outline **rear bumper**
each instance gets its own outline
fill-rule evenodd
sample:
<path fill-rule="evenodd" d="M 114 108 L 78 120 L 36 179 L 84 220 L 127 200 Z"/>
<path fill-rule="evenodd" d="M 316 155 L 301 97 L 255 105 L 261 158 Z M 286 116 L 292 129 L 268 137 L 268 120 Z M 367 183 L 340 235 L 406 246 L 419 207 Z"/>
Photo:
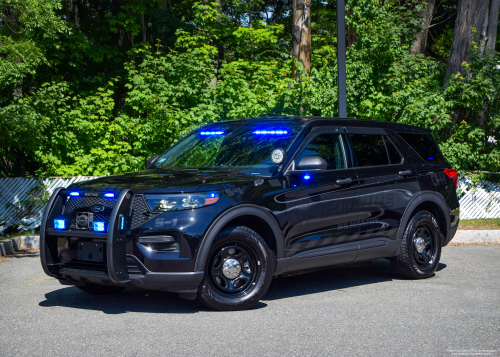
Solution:
<path fill-rule="evenodd" d="M 451 227 L 449 228 L 447 228 L 447 234 L 443 243 L 442 246 L 445 246 L 450 243 L 451 239 L 452 240 L 456 233 L 458 228 L 460 219 L 459 218 L 458 214 L 456 215 L 452 215 L 451 218 L 452 218 L 451 223 Z"/>

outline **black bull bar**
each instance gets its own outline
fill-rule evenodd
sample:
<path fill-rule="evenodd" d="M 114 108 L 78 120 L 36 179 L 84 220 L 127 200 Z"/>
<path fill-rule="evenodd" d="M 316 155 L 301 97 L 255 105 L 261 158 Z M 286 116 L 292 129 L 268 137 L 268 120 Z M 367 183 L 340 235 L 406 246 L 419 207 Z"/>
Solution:
<path fill-rule="evenodd" d="M 128 189 L 123 189 L 119 194 L 109 220 L 107 235 L 84 231 L 58 232 L 52 232 L 47 229 L 47 222 L 59 215 L 62 209 L 63 203 L 63 197 L 59 193 L 66 188 L 58 187 L 53 193 L 47 205 L 42 218 L 40 237 L 40 252 L 41 262 L 44 272 L 48 275 L 59 279 L 62 277 L 50 269 L 58 265 L 51 254 L 46 238 L 48 234 L 74 236 L 83 238 L 106 239 L 106 254 L 108 275 L 112 282 L 123 284 L 130 282 L 127 264 L 126 245 L 126 239 L 127 229 L 120 229 L 119 225 L 120 223 L 119 217 L 124 216 L 127 222 L 130 220 L 134 193 Z"/>

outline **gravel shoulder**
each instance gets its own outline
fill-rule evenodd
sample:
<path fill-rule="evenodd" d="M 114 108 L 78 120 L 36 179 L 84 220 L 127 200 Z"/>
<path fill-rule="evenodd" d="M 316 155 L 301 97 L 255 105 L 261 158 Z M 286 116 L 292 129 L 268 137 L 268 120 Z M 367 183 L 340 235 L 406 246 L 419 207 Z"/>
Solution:
<path fill-rule="evenodd" d="M 499 356 L 500 340 L 500 245 L 445 246 L 437 274 L 430 279 L 415 281 L 400 279 L 393 274 L 388 261 L 381 259 L 364 266 L 337 268 L 296 276 L 275 279 L 264 299 L 251 310 L 238 312 L 217 312 L 208 310 L 196 301 L 185 301 L 170 293 L 129 289 L 116 296 L 90 296 L 73 287 L 64 286 L 43 274 L 37 253 L 11 256 L 0 263 L 0 356 L 132 356 L 147 355 L 190 356 L 194 355 L 215 356 L 225 355 L 252 356 L 413 356 L 418 355 L 439 356 L 472 355 L 478 351 L 489 351 L 487 356 Z"/>

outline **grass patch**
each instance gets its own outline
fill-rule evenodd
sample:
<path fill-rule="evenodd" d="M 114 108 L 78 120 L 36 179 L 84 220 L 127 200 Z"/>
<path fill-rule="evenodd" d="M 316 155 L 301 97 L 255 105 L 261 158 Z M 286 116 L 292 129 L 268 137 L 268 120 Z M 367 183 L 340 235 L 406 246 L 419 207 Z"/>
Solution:
<path fill-rule="evenodd" d="M 500 229 L 500 218 L 496 218 L 498 219 L 482 219 L 464 220 L 460 220 L 459 225 L 459 230 L 491 230 Z"/>

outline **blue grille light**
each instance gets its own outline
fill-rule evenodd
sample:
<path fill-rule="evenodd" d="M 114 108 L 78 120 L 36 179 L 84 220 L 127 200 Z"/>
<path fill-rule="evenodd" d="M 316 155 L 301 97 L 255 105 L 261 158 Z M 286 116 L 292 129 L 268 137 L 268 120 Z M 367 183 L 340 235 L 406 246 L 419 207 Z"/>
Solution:
<path fill-rule="evenodd" d="M 55 219 L 54 222 L 54 228 L 57 229 L 64 230 L 65 228 L 65 220 L 61 219 Z"/>
<path fill-rule="evenodd" d="M 433 157 L 429 157 L 429 160 L 433 160 Z"/>
<path fill-rule="evenodd" d="M 303 176 L 304 181 L 305 180 L 309 180 L 311 177 L 311 176 L 307 174 Z"/>
<path fill-rule="evenodd" d="M 121 216 L 120 219 L 120 230 L 124 230 L 125 224 L 125 217 Z"/>
<path fill-rule="evenodd" d="M 105 223 L 103 222 L 97 222 L 95 220 L 93 225 L 94 231 L 101 232 L 105 232 Z"/>
<path fill-rule="evenodd" d="M 253 132 L 254 134 L 261 135 L 287 135 L 288 133 L 288 131 L 279 129 L 280 130 L 257 130 Z"/>
<path fill-rule="evenodd" d="M 70 196 L 72 196 L 76 197 L 80 196 L 80 193 L 75 191 L 74 192 L 70 192 Z"/>
<path fill-rule="evenodd" d="M 223 135 L 224 133 L 224 131 L 204 131 L 200 132 L 200 135 L 204 136 L 213 135 Z"/>
<path fill-rule="evenodd" d="M 105 192 L 104 197 L 113 198 L 115 197 L 115 194 L 113 193 L 106 193 Z"/>

